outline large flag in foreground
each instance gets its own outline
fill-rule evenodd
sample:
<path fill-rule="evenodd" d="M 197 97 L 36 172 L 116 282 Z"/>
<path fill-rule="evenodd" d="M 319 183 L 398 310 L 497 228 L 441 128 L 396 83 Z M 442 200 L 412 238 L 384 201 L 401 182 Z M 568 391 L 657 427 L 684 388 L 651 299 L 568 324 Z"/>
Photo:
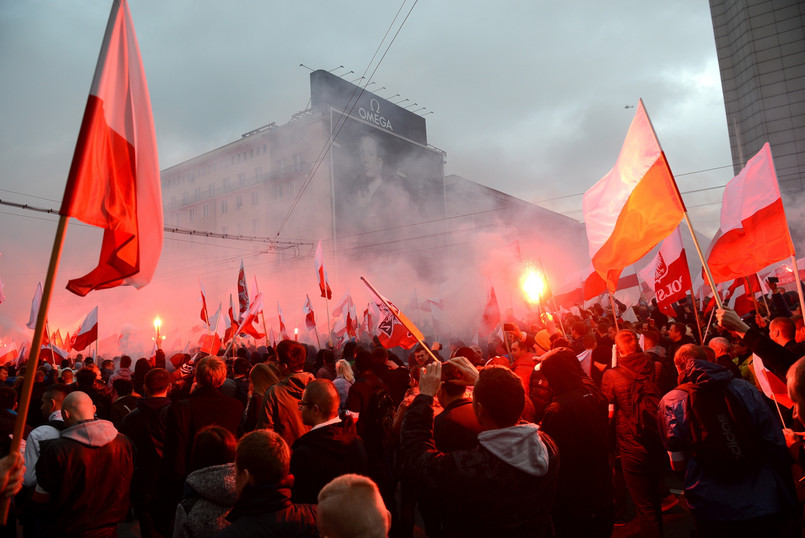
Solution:
<path fill-rule="evenodd" d="M 657 304 L 661 311 L 667 315 L 674 317 L 678 315 L 672 307 L 673 303 L 684 299 L 691 288 L 691 282 L 690 273 L 679 227 L 664 240 L 659 250 L 652 260 L 639 272 L 640 276 L 656 294 Z"/>
<path fill-rule="evenodd" d="M 707 262 L 716 283 L 757 273 L 766 266 L 794 255 L 794 250 L 782 202 L 769 144 L 765 143 L 758 154 L 751 158 L 744 169 L 727 184 L 723 195 L 720 230 L 712 241 Z"/>
<path fill-rule="evenodd" d="M 590 256 L 595 270 L 605 281 L 610 291 L 615 291 L 620 273 L 623 269 L 641 258 L 675 229 L 684 215 L 685 208 L 668 165 L 641 100 L 615 165 L 612 170 L 585 193 L 583 201 L 583 211 L 587 232 Z"/>
<path fill-rule="evenodd" d="M 126 284 L 140 288 L 149 282 L 154 274 L 162 247 L 163 233 L 162 205 L 156 142 L 149 95 L 136 37 L 126 0 L 114 0 L 107 26 L 59 213 L 104 229 L 99 265 L 86 276 L 68 281 L 67 289 L 82 296 L 94 289 L 103 289 Z"/>

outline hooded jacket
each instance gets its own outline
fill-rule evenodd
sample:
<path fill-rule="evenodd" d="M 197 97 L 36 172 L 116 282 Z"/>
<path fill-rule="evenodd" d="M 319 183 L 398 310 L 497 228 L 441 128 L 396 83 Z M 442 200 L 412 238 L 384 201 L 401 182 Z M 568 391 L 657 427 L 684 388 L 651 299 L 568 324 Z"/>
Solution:
<path fill-rule="evenodd" d="M 316 525 L 316 505 L 294 504 L 290 501 L 290 490 L 286 481 L 279 484 L 246 485 L 234 507 L 227 517 L 231 524 L 220 533 L 218 537 L 227 537 L 280 536 L 289 538 L 318 537 Z"/>
<path fill-rule="evenodd" d="M 353 420 L 348 418 L 340 422 L 314 429 L 303 435 L 293 443 L 290 464 L 290 472 L 294 477 L 292 496 L 293 502 L 316 504 L 321 488 L 337 476 L 351 473 L 364 475 L 368 472 L 366 451 L 362 440 L 357 434 Z"/>
<path fill-rule="evenodd" d="M 432 497 L 443 499 L 443 528 L 445 536 L 524 537 L 553 536 L 550 514 L 555 494 L 558 471 L 558 451 L 552 439 L 532 423 L 523 423 L 507 428 L 485 431 L 478 435 L 479 445 L 476 449 L 442 453 L 436 450 L 433 439 L 432 427 L 433 421 L 432 397 L 420 394 L 413 401 L 406 414 L 402 427 L 402 452 L 409 471 Z"/>
<path fill-rule="evenodd" d="M 190 473 L 187 478 L 184 497 L 177 507 L 174 528 L 174 538 L 178 537 L 197 538 L 214 536 L 230 524 L 226 517 L 237 500 L 237 495 L 235 489 L 235 476 L 234 463 L 201 468 Z"/>
<path fill-rule="evenodd" d="M 129 492 L 133 471 L 133 450 L 131 442 L 124 436 L 118 433 L 111 422 L 97 419 L 82 422 L 62 431 L 59 438 L 42 443 L 42 451 L 36 466 L 38 489 L 50 493 L 51 499 L 47 509 L 50 516 L 43 521 L 43 536 L 75 536 L 92 531 L 116 528 L 117 523 L 125 520 L 129 509 Z"/>
<path fill-rule="evenodd" d="M 684 490 L 687 503 L 692 513 L 698 518 L 708 520 L 726 520 L 739 521 L 782 512 L 794 508 L 794 500 L 789 466 L 790 462 L 782 431 L 758 390 L 746 381 L 733 378 L 729 370 L 717 364 L 701 360 L 689 360 L 682 376 L 696 386 L 724 383 L 727 389 L 741 401 L 746 409 L 757 434 L 761 437 L 767 460 L 758 471 L 741 480 L 726 484 L 717 480 L 701 467 L 694 457 L 689 457 L 691 446 L 690 416 L 688 410 L 688 392 L 676 389 L 671 391 L 662 398 L 657 412 L 664 444 L 673 460 L 687 459 L 684 480 Z"/>
<path fill-rule="evenodd" d="M 298 405 L 307 384 L 314 378 L 310 372 L 296 372 L 289 375 L 277 383 L 268 388 L 264 394 L 257 422 L 256 429 L 273 429 L 276 433 L 280 434 L 290 447 L 297 439 L 311 429 L 302 422 Z"/>

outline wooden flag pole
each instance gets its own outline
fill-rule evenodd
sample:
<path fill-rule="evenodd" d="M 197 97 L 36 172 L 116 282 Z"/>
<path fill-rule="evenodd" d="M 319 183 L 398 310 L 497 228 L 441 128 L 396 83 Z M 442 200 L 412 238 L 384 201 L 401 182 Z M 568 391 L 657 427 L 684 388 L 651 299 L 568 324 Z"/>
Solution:
<path fill-rule="evenodd" d="M 386 300 L 362 275 L 360 279 L 384 305 L 399 322 L 408 330 L 410 334 L 414 336 L 418 343 L 424 348 L 434 361 L 439 362 L 439 360 L 422 339 L 418 336 L 419 330 L 415 327 L 411 327 L 400 317 L 396 311 L 396 308 L 392 308 L 390 304 Z"/>
<path fill-rule="evenodd" d="M 755 309 L 756 315 L 759 315 L 759 304 L 752 289 L 748 276 L 744 276 L 745 293 L 751 296 L 753 305 Z M 767 314 L 768 316 L 768 309 Z"/>
<path fill-rule="evenodd" d="M 715 314 L 716 310 L 717 309 L 713 308 L 711 314 L 708 324 L 705 330 L 704 337 L 704 339 L 706 339 L 708 335 L 711 324 L 712 326 L 712 321 Z"/>
<path fill-rule="evenodd" d="M 793 266 L 793 270 L 795 274 L 795 281 L 796 281 L 799 298 L 800 306 L 800 315 L 805 316 L 805 299 L 803 296 L 803 290 L 802 283 L 800 277 L 795 253 L 791 257 Z"/>
<path fill-rule="evenodd" d="M 38 366 L 39 349 L 41 345 L 51 295 L 59 264 L 69 217 L 62 215 L 59 219 L 46 278 L 41 299 L 31 347 L 26 365 L 26 373 L 19 398 L 16 418 L 9 453 L 18 453 L 20 448 L 31 399 L 33 385 L 35 377 L 35 372 Z M 10 498 L 5 498 L 0 501 L 0 522 L 5 523 L 8 517 Z"/>
<path fill-rule="evenodd" d="M 617 316 L 617 309 L 614 301 L 614 297 L 612 292 L 608 290 L 608 294 L 610 299 L 611 306 L 614 320 L 616 331 L 620 331 Z"/>

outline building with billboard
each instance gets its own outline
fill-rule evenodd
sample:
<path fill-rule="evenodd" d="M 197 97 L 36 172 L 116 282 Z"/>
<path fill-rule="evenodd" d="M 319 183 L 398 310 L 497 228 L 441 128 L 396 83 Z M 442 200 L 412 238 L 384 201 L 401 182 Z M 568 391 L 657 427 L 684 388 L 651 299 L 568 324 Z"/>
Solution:
<path fill-rule="evenodd" d="M 525 245 L 535 242 L 534 251 L 563 251 L 579 265 L 586 263 L 586 235 L 582 223 L 457 176 L 444 176 L 446 153 L 428 143 L 425 118 L 323 70 L 311 72 L 311 106 L 283 125 L 269 124 L 244 134 L 242 138 L 161 171 L 166 228 L 243 240 L 239 247 L 253 254 L 252 267 L 270 274 L 271 294 L 281 301 L 294 301 L 308 293 L 314 280 L 313 251 L 321 239 L 330 281 L 349 283 L 353 295 L 365 296 L 357 276 L 372 275 L 387 288 L 401 280 L 416 282 L 423 294 L 441 287 L 458 272 L 473 273 L 484 256 L 478 252 L 480 238 L 495 235 L 496 244 L 516 242 Z M 183 267 L 190 263 L 198 249 L 196 243 L 167 241 L 162 263 Z M 547 270 L 561 274 L 563 256 L 543 260 Z M 213 295 L 216 283 L 204 283 Z M 486 289 L 472 290 L 483 296 Z"/>

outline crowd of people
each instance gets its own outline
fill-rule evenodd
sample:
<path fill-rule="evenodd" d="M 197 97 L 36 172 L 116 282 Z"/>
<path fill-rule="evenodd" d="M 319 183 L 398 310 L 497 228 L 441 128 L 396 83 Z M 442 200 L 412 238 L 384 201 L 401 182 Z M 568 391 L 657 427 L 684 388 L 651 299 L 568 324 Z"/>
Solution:
<path fill-rule="evenodd" d="M 18 396 L 27 368 L 0 367 L 0 492 L 13 503 L 3 534 L 31 536 L 115 536 L 119 525 L 127 522 L 143 536 L 241 536 L 412 537 L 417 526 L 429 537 L 611 536 L 615 526 L 625 524 L 629 496 L 641 536 L 663 536 L 663 512 L 681 500 L 693 515 L 698 536 L 802 536 L 803 494 L 795 469 L 805 467 L 805 436 L 799 408 L 805 401 L 805 327 L 791 297 L 775 289 L 768 310 L 761 304 L 747 317 L 722 308 L 709 324 L 688 305 L 678 304 L 673 319 L 646 303 L 632 308 L 638 322 L 622 320 L 627 307 L 575 309 L 556 324 L 550 315 L 531 325 L 509 319 L 484 348 L 453 337 L 447 346 L 421 343 L 411 350 L 385 349 L 369 337 L 322 349 L 285 339 L 273 347 L 236 347 L 233 356 L 163 355 L 133 361 L 125 355 L 106 360 L 80 357 L 36 369 L 21 452 L 10 452 Z M 768 373 L 786 383 L 793 408 L 786 408 L 768 389 Z M 679 472 L 685 496 L 672 495 L 665 481 L 670 472 Z"/>

